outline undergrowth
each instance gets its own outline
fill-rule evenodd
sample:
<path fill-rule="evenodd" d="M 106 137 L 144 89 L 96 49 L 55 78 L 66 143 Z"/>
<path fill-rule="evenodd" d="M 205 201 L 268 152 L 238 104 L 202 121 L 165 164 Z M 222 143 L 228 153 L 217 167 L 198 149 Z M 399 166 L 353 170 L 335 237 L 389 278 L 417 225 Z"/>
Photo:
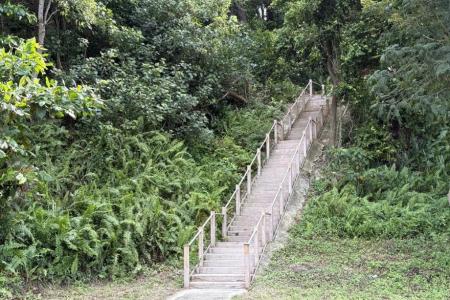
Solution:
<path fill-rule="evenodd" d="M 228 108 L 223 127 L 216 129 L 217 136 L 206 143 L 188 144 L 157 131 L 146 132 L 140 120 L 127 122 L 119 127 L 86 121 L 69 134 L 70 128 L 62 127 L 58 130 L 51 124 L 33 126 L 33 140 L 37 178 L 28 190 L 19 190 L 15 197 L 22 199 L 0 217 L 4 234 L 1 238 L 4 242 L 0 247 L 1 267 L 0 294 L 3 298 L 18 295 L 40 280 L 64 283 L 104 278 L 130 277 L 140 273 L 144 265 L 167 260 L 175 255 L 179 255 L 182 248 L 211 210 L 219 211 L 252 155 L 254 144 L 239 144 L 241 134 L 253 136 L 255 143 L 261 141 L 265 130 L 275 115 L 280 113 L 282 104 L 272 108 L 269 104 L 250 103 L 248 107 L 238 109 Z M 242 124 L 237 131 L 226 130 L 237 124 Z M 76 135 L 72 141 L 65 138 Z"/>

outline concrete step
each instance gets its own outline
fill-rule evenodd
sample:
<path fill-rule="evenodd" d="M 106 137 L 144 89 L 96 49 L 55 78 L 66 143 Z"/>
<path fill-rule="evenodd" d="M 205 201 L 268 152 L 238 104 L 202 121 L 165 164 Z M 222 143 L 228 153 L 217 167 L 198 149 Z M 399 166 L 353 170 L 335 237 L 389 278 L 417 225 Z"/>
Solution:
<path fill-rule="evenodd" d="M 218 282 L 198 281 L 194 281 L 190 282 L 190 288 L 209 289 L 238 289 L 245 288 L 245 283 L 243 282 Z"/>
<path fill-rule="evenodd" d="M 243 245 L 243 243 L 237 242 L 217 242 L 216 245 L 218 247 L 223 248 L 227 247 L 234 248 L 239 247 Z"/>
<path fill-rule="evenodd" d="M 244 274 L 193 274 L 191 278 L 192 278 L 192 281 L 199 281 L 218 282 L 234 282 L 239 281 L 243 282 L 244 280 Z"/>
<path fill-rule="evenodd" d="M 237 252 L 238 251 L 242 251 L 243 247 L 244 246 L 240 246 L 236 247 L 211 247 L 208 253 L 219 254 L 233 254 Z"/>
<path fill-rule="evenodd" d="M 254 227 L 255 226 L 243 225 L 230 225 L 229 230 L 233 232 L 236 231 L 252 231 Z"/>
<path fill-rule="evenodd" d="M 244 274 L 245 270 L 243 263 L 242 265 L 238 266 L 226 266 L 206 267 L 199 267 L 199 273 L 202 274 Z"/>
<path fill-rule="evenodd" d="M 267 200 L 263 202 L 261 201 L 256 202 L 256 201 L 252 200 L 254 201 L 245 204 L 243 208 L 264 208 L 271 205 L 275 197 L 271 198 L 267 198 Z"/>
<path fill-rule="evenodd" d="M 249 238 L 249 236 L 229 236 L 228 235 L 227 240 L 232 241 L 239 242 L 237 241 L 242 242 L 248 242 Z"/>
<path fill-rule="evenodd" d="M 210 260 L 234 260 L 238 259 L 239 260 L 243 260 L 243 249 L 242 252 L 238 251 L 234 253 L 206 253 L 205 256 L 205 261 Z M 232 237 L 228 237 L 237 239 L 239 238 L 242 240 L 234 240 L 237 241 L 243 241 L 247 242 L 248 241 L 248 237 L 242 237 L 236 236 Z"/>
<path fill-rule="evenodd" d="M 228 239 L 233 236 L 243 236 L 250 237 L 251 233 L 252 235 L 253 229 L 251 228 L 247 228 L 250 230 L 242 230 L 238 231 L 234 230 L 229 230 L 227 233 L 227 235 Z"/>
<path fill-rule="evenodd" d="M 241 259 L 231 259 L 229 260 L 225 259 L 205 260 L 203 263 L 203 267 L 231 267 L 229 266 L 236 267 L 243 267 L 244 265 L 244 263 L 243 258 Z"/>

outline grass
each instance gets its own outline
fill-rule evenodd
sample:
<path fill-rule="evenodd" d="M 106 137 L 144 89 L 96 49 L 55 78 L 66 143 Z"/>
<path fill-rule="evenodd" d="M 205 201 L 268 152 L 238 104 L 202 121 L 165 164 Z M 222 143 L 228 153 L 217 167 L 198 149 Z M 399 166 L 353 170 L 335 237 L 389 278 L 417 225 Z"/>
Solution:
<path fill-rule="evenodd" d="M 64 300 L 111 300 L 118 299 L 129 300 L 150 299 L 154 300 L 165 299 L 181 288 L 181 273 L 177 268 L 166 265 L 161 265 L 154 268 L 144 270 L 143 274 L 137 278 L 119 279 L 121 280 L 92 282 L 88 284 L 82 283 L 71 285 L 66 287 L 56 286 L 48 286 L 44 288 L 34 289 L 34 293 L 30 291 L 26 299 Z"/>
<path fill-rule="evenodd" d="M 331 239 L 320 237 L 312 239 L 293 236 L 284 248 L 275 253 L 268 268 L 257 279 L 248 294 L 244 295 L 241 299 L 405 299 L 450 299 L 450 256 L 449 251 L 450 237 L 385 240 L 343 239 Z"/>

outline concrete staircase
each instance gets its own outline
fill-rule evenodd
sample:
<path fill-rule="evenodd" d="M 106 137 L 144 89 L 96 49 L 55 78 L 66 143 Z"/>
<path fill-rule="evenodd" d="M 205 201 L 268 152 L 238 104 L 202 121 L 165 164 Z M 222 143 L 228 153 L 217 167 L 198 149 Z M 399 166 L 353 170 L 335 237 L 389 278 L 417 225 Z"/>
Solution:
<path fill-rule="evenodd" d="M 266 160 L 261 163 L 261 153 L 259 152 L 257 175 L 252 178 L 248 176 L 249 171 L 251 175 L 251 166 L 247 169 L 247 179 L 251 186 L 247 186 L 243 199 L 239 199 L 235 194 L 237 210 L 233 219 L 227 224 L 227 209 L 223 209 L 222 213 L 223 221 L 220 241 L 215 239 L 215 216 L 220 214 L 212 213 L 210 232 L 214 232 L 209 247 L 203 252 L 204 225 L 200 230 L 201 244 L 202 250 L 199 254 L 199 264 L 189 275 L 185 272 L 185 287 L 198 288 L 247 288 L 253 278 L 266 245 L 275 236 L 277 225 L 282 217 L 293 186 L 309 147 L 323 123 L 326 112 L 326 98 L 320 95 L 306 95 L 298 116 L 289 116 L 287 132 L 280 132 L 279 137 L 276 132 L 272 147 L 267 144 L 270 154 L 266 155 Z M 185 271 L 187 267 L 189 271 L 189 261 L 186 263 L 186 253 L 189 258 L 189 248 L 185 248 Z M 239 186 L 237 186 L 237 193 L 241 193 Z M 290 177 L 285 175 L 290 172 Z M 295 121 L 291 122 L 292 117 Z"/>

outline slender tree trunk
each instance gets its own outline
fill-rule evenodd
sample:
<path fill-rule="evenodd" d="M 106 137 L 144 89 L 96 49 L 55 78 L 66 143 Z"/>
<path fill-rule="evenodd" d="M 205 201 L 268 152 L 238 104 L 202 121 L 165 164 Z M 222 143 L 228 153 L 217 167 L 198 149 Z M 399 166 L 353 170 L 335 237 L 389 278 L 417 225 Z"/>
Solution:
<path fill-rule="evenodd" d="M 237 1 L 233 1 L 232 7 L 231 9 L 231 13 L 237 17 L 238 21 L 242 23 L 246 23 L 247 21 L 247 15 L 246 11 Z"/>
<path fill-rule="evenodd" d="M 57 63 L 57 67 L 62 70 L 61 53 L 61 49 L 62 45 L 60 30 L 60 19 L 58 16 L 55 21 L 58 40 L 58 46 L 56 52 Z"/>
<path fill-rule="evenodd" d="M 340 59 L 339 61 L 340 53 L 338 43 L 336 40 L 327 41 L 325 48 L 327 69 L 331 79 L 334 87 L 336 87 L 341 81 Z M 333 144 L 336 145 L 337 139 L 337 97 L 333 95 L 331 104 L 332 128 Z"/>
<path fill-rule="evenodd" d="M 39 0 L 38 11 L 38 41 L 41 46 L 44 46 L 45 37 L 46 33 L 45 23 L 46 23 L 44 12 L 45 6 L 45 0 Z"/>

